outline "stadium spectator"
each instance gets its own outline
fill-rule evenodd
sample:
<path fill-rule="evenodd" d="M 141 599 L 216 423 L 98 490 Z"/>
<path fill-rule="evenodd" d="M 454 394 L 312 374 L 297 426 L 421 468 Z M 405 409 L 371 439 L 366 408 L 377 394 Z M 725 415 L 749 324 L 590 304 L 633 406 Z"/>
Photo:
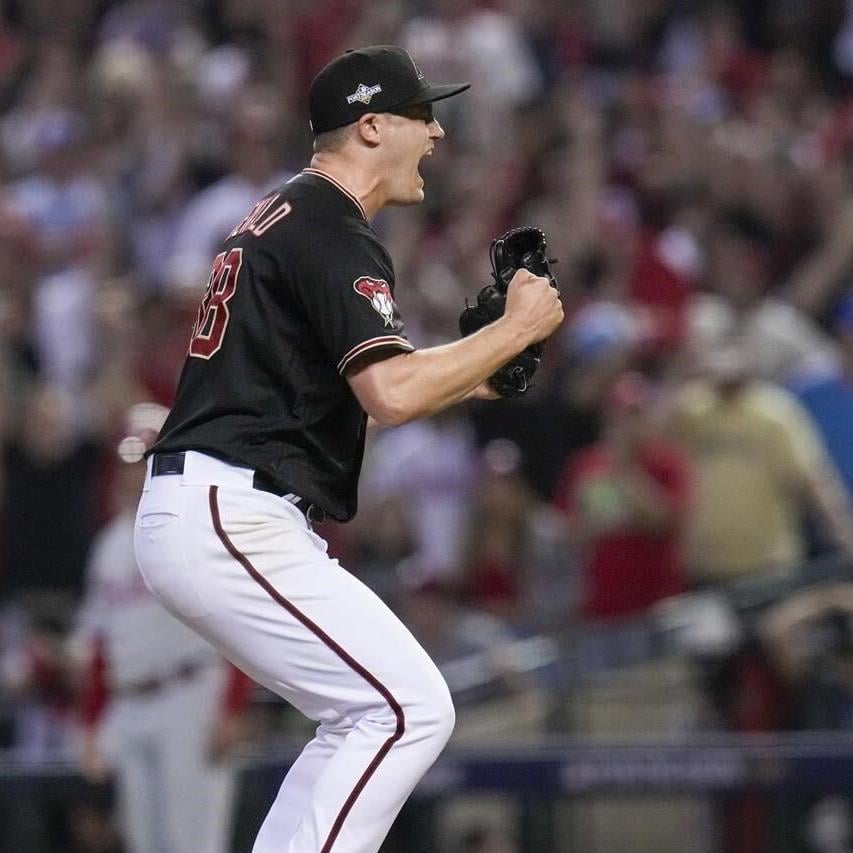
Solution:
<path fill-rule="evenodd" d="M 74 422 L 73 401 L 67 392 L 47 384 L 38 384 L 29 388 L 22 411 L 16 414 L 11 434 L 4 445 L 3 462 L 6 479 L 2 518 L 3 564 L 2 591 L 5 598 L 17 598 L 28 592 L 55 591 L 77 598 L 82 590 L 85 558 L 97 520 L 98 476 L 100 469 L 101 449 L 97 437 L 78 428 Z"/>
<path fill-rule="evenodd" d="M 365 462 L 364 488 L 369 498 L 365 502 L 365 519 L 356 521 L 357 529 L 386 510 L 405 517 L 413 538 L 412 547 L 420 562 L 441 578 L 452 580 L 463 558 L 466 513 L 471 497 L 476 461 L 474 438 L 467 421 L 454 410 L 432 418 L 377 435 Z"/>
<path fill-rule="evenodd" d="M 461 579 L 468 604 L 499 619 L 517 630 L 553 630 L 565 625 L 572 604 L 574 577 L 571 551 L 567 546 L 561 524 L 552 509 L 533 494 L 521 470 L 521 457 L 518 447 L 505 439 L 496 439 L 483 448 L 475 496 L 471 502 L 467 532 L 468 538 Z"/>
<path fill-rule="evenodd" d="M 651 383 L 640 374 L 627 373 L 618 378 L 607 397 L 602 439 L 568 459 L 554 501 L 567 518 L 573 540 L 580 549 L 582 564 L 581 613 L 590 620 L 612 620 L 639 615 L 660 600 L 681 593 L 685 587 L 685 563 L 682 541 L 690 503 L 689 469 L 678 449 L 661 435 L 652 418 L 657 403 Z"/>
<path fill-rule="evenodd" d="M 675 432 L 689 453 L 696 471 L 696 497 L 688 531 L 689 565 L 693 583 L 717 583 L 768 572 L 790 570 L 803 560 L 807 552 L 802 530 L 803 513 L 812 508 L 826 528 L 836 548 L 847 554 L 853 553 L 853 514 L 836 472 L 811 421 L 791 393 L 751 377 L 754 361 L 744 348 L 722 348 L 706 358 L 707 376 L 686 385 L 678 394 L 673 413 Z"/>
<path fill-rule="evenodd" d="M 166 269 L 167 286 L 185 294 L 194 304 L 203 293 L 212 262 L 220 243 L 261 197 L 290 178 L 292 174 L 282 171 L 280 159 L 280 124 L 274 102 L 262 92 L 249 93 L 241 92 L 239 109 L 228 110 L 229 122 L 225 147 L 228 152 L 228 171 L 222 178 L 203 189 L 189 200 L 179 220 L 170 259 Z"/>
<path fill-rule="evenodd" d="M 833 342 L 810 318 L 768 292 L 771 282 L 771 250 L 777 237 L 765 221 L 748 208 L 734 208 L 723 211 L 711 230 L 708 243 L 706 281 L 709 292 L 696 296 L 689 314 L 689 350 L 697 368 L 716 351 L 726 345 L 748 348 L 753 371 L 758 378 L 785 384 L 822 371 L 835 364 L 837 354 Z"/>
<path fill-rule="evenodd" d="M 73 706 L 75 688 L 66 648 L 66 640 L 74 610 L 67 597 L 38 591 L 27 596 L 15 609 L 4 612 L 0 650 L 0 692 L 13 699 L 8 747 L 11 754 L 22 766 L 36 768 L 41 762 L 67 758 L 72 754 L 75 739 Z M 69 829 L 69 804 L 46 791 L 37 789 L 21 791 L 12 809 L 9 802 L 0 801 L 0 845 L 4 849 L 60 850 Z"/>
<path fill-rule="evenodd" d="M 848 557 L 853 551 L 853 517 L 846 494 L 812 423 L 794 396 L 781 388 L 752 378 L 753 364 L 744 348 L 721 348 L 706 359 L 707 376 L 683 387 L 675 404 L 674 425 L 693 462 L 696 474 L 696 497 L 688 533 L 691 583 L 725 594 L 726 586 L 769 577 L 787 577 L 806 557 L 802 523 L 805 511 L 811 507 L 828 529 L 836 548 Z M 775 730 L 783 721 L 781 687 L 761 648 L 748 637 L 745 643 L 705 661 L 705 693 L 717 724 L 736 731 Z M 725 849 L 740 853 L 765 848 L 770 827 L 766 804 L 749 794 L 734 800 L 721 814 Z"/>
<path fill-rule="evenodd" d="M 534 99 L 541 93 L 542 77 L 520 19 L 498 6 L 489 8 L 472 0 L 438 0 L 430 10 L 430 14 L 413 17 L 402 29 L 402 44 L 419 57 L 427 75 L 435 78 L 450 75 L 449 79 L 464 79 L 473 81 L 471 102 L 465 107 L 465 123 L 462 130 L 467 141 L 490 157 L 502 152 L 512 140 L 501 130 L 510 122 L 513 108 Z"/>

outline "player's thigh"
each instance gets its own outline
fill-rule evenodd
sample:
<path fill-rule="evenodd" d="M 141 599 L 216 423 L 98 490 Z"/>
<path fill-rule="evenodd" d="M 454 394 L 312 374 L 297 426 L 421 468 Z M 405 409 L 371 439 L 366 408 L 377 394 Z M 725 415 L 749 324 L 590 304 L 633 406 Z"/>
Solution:
<path fill-rule="evenodd" d="M 406 627 L 374 593 L 327 555 L 324 542 L 289 508 L 268 500 L 256 501 L 239 492 L 222 489 L 211 496 L 210 505 L 213 549 L 206 564 L 204 588 L 200 592 L 207 614 L 199 620 L 201 630 L 254 677 L 316 719 L 329 719 L 348 714 L 354 709 L 388 701 L 379 684 L 401 704 L 449 703 L 448 689 L 434 664 Z"/>

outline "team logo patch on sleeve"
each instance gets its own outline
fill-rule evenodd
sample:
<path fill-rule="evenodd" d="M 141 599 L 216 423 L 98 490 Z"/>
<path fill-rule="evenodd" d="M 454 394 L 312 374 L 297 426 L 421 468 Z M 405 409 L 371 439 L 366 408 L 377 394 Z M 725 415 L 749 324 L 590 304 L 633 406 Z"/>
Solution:
<path fill-rule="evenodd" d="M 394 305 L 389 284 L 385 280 L 362 276 L 354 281 L 353 287 L 356 292 L 365 298 L 383 319 L 385 326 L 393 326 L 393 319 Z"/>

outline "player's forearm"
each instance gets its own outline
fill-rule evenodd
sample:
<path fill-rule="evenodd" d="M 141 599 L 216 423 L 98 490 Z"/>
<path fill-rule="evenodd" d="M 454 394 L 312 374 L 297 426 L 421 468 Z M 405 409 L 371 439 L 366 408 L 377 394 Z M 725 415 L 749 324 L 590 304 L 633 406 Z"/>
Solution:
<path fill-rule="evenodd" d="M 488 381 L 484 381 L 477 386 L 463 397 L 463 400 L 475 399 L 482 400 L 493 400 L 500 399 L 501 395 L 496 391 Z"/>
<path fill-rule="evenodd" d="M 525 347 L 528 343 L 522 330 L 505 317 L 474 334 L 449 344 L 402 354 L 374 364 L 348 378 L 355 392 L 368 414 L 382 426 L 393 426 L 436 413 L 469 397 L 487 395 L 478 391 L 488 377 Z"/>

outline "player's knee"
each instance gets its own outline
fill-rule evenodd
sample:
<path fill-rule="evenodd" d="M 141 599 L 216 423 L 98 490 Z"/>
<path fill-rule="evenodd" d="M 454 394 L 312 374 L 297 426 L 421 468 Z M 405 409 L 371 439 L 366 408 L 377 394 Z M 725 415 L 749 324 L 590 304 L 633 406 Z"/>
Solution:
<path fill-rule="evenodd" d="M 449 740 L 454 730 L 456 719 L 456 713 L 450 692 L 447 689 L 439 702 L 437 708 L 437 729 L 436 740 L 441 742 L 442 747 Z"/>
<path fill-rule="evenodd" d="M 409 709 L 409 717 L 413 726 L 417 728 L 422 735 L 428 737 L 439 751 L 447 743 L 454 729 L 456 716 L 452 698 L 446 685 L 442 680 L 428 692 L 421 696 L 419 701 Z"/>

